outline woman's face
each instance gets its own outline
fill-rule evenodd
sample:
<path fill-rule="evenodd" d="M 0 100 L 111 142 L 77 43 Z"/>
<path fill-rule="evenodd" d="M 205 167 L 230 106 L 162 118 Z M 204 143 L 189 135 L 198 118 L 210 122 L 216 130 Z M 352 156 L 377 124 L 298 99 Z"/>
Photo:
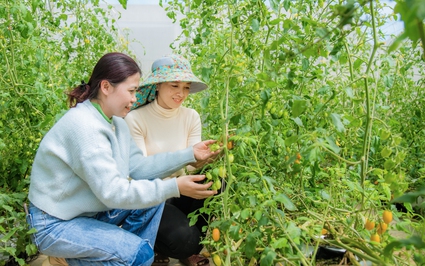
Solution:
<path fill-rule="evenodd" d="M 189 93 L 190 86 L 191 82 L 181 82 L 177 81 L 175 82 L 166 82 L 157 84 L 157 100 L 159 105 L 166 109 L 179 108 L 183 102 L 187 97 Z"/>
<path fill-rule="evenodd" d="M 124 81 L 113 86 L 108 82 L 106 80 L 102 81 L 101 86 L 106 86 L 104 91 L 106 97 L 104 99 L 101 104 L 102 109 L 106 116 L 111 118 L 112 116 L 125 117 L 131 109 L 132 105 L 136 100 L 135 94 L 140 82 L 140 75 L 141 74 L 137 73 L 131 76 L 130 76 Z"/>

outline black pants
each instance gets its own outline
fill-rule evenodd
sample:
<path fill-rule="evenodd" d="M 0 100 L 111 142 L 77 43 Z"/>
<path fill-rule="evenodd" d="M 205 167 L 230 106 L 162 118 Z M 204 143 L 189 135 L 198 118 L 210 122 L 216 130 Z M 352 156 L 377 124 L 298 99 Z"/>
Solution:
<path fill-rule="evenodd" d="M 197 223 L 193 226 L 189 226 L 189 220 L 187 217 L 188 214 L 202 207 L 204 203 L 204 200 L 199 200 L 184 196 L 179 197 L 181 198 L 173 198 L 166 201 L 163 213 L 159 227 L 158 233 L 154 248 L 157 253 L 173 258 L 180 259 L 184 259 L 194 254 L 198 254 L 202 249 L 202 245 L 199 243 L 202 237 L 205 237 L 205 233 L 202 233 L 202 227 L 208 224 L 205 217 L 199 216 Z"/>

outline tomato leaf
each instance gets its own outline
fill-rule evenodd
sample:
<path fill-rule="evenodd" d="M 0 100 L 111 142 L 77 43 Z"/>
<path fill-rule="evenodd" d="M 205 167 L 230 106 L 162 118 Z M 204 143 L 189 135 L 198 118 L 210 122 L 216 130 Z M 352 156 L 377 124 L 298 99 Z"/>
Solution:
<path fill-rule="evenodd" d="M 335 113 L 331 113 L 330 117 L 331 117 L 332 122 L 338 132 L 344 132 L 345 130 L 345 128 L 341 120 L 341 116 L 340 115 Z"/>
<path fill-rule="evenodd" d="M 292 107 L 292 117 L 297 117 L 303 113 L 307 108 L 307 101 L 305 100 L 294 100 Z"/>
<path fill-rule="evenodd" d="M 296 206 L 293 204 L 289 197 L 282 193 L 273 198 L 275 199 L 274 200 L 279 202 L 283 204 L 284 204 L 285 208 L 291 211 L 293 211 L 297 210 Z"/>
<path fill-rule="evenodd" d="M 289 146 L 294 143 L 297 142 L 298 138 L 298 137 L 299 136 L 296 135 L 292 136 L 288 138 L 286 138 L 284 142 L 286 146 Z"/>
<path fill-rule="evenodd" d="M 315 147 L 310 150 L 309 157 L 310 162 L 312 162 L 317 161 L 320 157 L 320 148 L 316 146 L 317 147 Z"/>
<path fill-rule="evenodd" d="M 259 21 L 255 18 L 251 20 L 251 27 L 254 32 L 257 32 L 259 29 Z"/>
<path fill-rule="evenodd" d="M 328 200 L 328 202 L 331 198 L 331 197 L 325 190 L 321 190 L 320 193 L 321 195 L 324 200 Z"/>
<path fill-rule="evenodd" d="M 287 12 L 288 11 L 291 5 L 291 1 L 289 0 L 284 0 L 284 8 Z"/>
<path fill-rule="evenodd" d="M 255 232 L 248 234 L 248 235 L 246 239 L 245 250 L 245 255 L 246 255 L 248 259 L 252 258 L 256 252 L 256 233 Z"/>
<path fill-rule="evenodd" d="M 411 238 L 405 239 L 397 240 L 390 243 L 384 248 L 384 256 L 392 256 L 392 251 L 397 248 L 400 248 L 414 245 L 417 249 L 424 249 L 425 247 L 425 242 L 418 236 L 412 236 Z"/>
<path fill-rule="evenodd" d="M 285 238 L 280 238 L 275 240 L 271 243 L 271 246 L 276 249 L 280 249 L 288 246 L 288 240 Z"/>
<path fill-rule="evenodd" d="M 389 47 L 388 49 L 388 53 L 390 53 L 396 50 L 404 39 L 408 37 L 406 32 L 404 32 L 398 36 L 392 43 Z"/>
<path fill-rule="evenodd" d="M 240 234 L 239 231 L 241 227 L 238 225 L 236 226 L 230 226 L 229 231 L 229 235 L 234 239 L 238 239 L 240 238 Z"/>
<path fill-rule="evenodd" d="M 323 143 L 321 144 L 330 149 L 337 154 L 339 154 L 340 150 L 342 149 L 336 145 L 336 143 L 335 139 L 334 139 L 330 137 L 326 137 L 326 139 L 327 143 Z"/>
<path fill-rule="evenodd" d="M 2 236 L 0 240 L 3 242 L 8 242 L 11 237 L 16 233 L 17 229 L 18 228 L 15 228 L 13 229 L 6 234 Z"/>
<path fill-rule="evenodd" d="M 287 227 L 286 230 L 289 236 L 295 243 L 299 243 L 299 238 L 301 234 L 301 230 L 292 220 Z"/>
<path fill-rule="evenodd" d="M 391 201 L 393 203 L 397 202 L 400 203 L 407 203 L 405 202 L 412 203 L 416 203 L 417 198 L 420 196 L 424 197 L 425 195 L 425 188 L 422 189 L 417 191 L 407 193 L 401 196 L 396 198 Z"/>
<path fill-rule="evenodd" d="M 291 119 L 296 123 L 294 124 L 296 124 L 300 127 L 304 127 L 302 120 L 298 117 L 294 118 Z"/>
<path fill-rule="evenodd" d="M 275 252 L 269 248 L 265 248 L 267 249 L 263 252 L 265 253 L 267 252 L 266 256 L 263 257 L 260 261 L 260 266 L 266 266 L 273 265 L 273 262 L 276 257 L 276 252 Z"/>
<path fill-rule="evenodd" d="M 119 0 L 119 2 L 125 10 L 126 8 L 127 10 L 127 0 Z"/>
<path fill-rule="evenodd" d="M 263 214 L 262 213 L 260 210 L 258 210 L 254 213 L 254 217 L 258 222 L 260 220 Z"/>
<path fill-rule="evenodd" d="M 265 104 L 269 101 L 271 93 L 270 89 L 266 89 L 260 92 L 260 97 L 263 102 L 263 104 Z"/>
<path fill-rule="evenodd" d="M 245 209 L 243 210 L 242 210 L 241 214 L 241 218 L 244 220 L 248 218 L 251 214 L 251 213 L 250 209 Z"/>

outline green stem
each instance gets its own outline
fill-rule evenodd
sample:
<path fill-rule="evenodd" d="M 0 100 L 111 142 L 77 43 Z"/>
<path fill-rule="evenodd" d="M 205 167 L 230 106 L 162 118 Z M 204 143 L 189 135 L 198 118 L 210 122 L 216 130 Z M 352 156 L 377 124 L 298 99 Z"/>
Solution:
<path fill-rule="evenodd" d="M 425 39 L 424 26 L 422 21 L 417 18 L 416 18 L 419 34 L 422 44 L 422 46 L 424 51 L 422 57 L 423 60 L 425 60 Z"/>
<path fill-rule="evenodd" d="M 267 44 L 268 40 L 270 35 L 271 29 L 267 23 L 267 25 L 268 29 L 266 38 L 265 40 L 265 44 Z M 264 55 L 262 60 L 261 67 L 261 72 L 265 71 L 264 70 L 265 59 L 263 58 L 265 58 Z"/>
<path fill-rule="evenodd" d="M 378 256 L 375 255 L 374 252 L 364 245 L 358 245 L 360 244 L 354 242 L 350 242 L 348 245 L 344 243 L 343 243 L 338 239 L 336 240 L 332 240 L 324 241 L 332 245 L 335 245 L 345 249 L 371 262 L 375 265 L 385 265 L 385 261 L 381 260 Z M 353 248 L 354 247 L 352 246 L 360 248 L 358 249 L 360 250 Z"/>
<path fill-rule="evenodd" d="M 352 165 L 356 165 L 362 163 L 362 161 L 355 161 L 355 162 L 347 160 L 343 158 L 329 149 L 324 146 L 320 144 L 319 144 L 321 148 L 322 148 L 329 153 L 340 160 L 341 160 L 346 163 Z"/>
<path fill-rule="evenodd" d="M 255 153 L 251 146 L 248 145 L 249 148 L 254 158 L 257 168 L 259 172 L 258 172 L 264 184 L 264 187 L 268 190 L 266 191 L 270 192 L 270 190 L 267 183 L 266 182 L 262 177 L 263 177 L 263 176 L 260 165 L 258 159 L 256 151 Z"/>
<path fill-rule="evenodd" d="M 371 106 L 370 99 L 370 94 L 368 80 L 368 75 L 370 71 L 376 52 L 379 46 L 376 32 L 375 13 L 374 7 L 373 5 L 374 1 L 369 1 L 370 8 L 372 24 L 373 38 L 374 43 L 372 52 L 370 56 L 367 68 L 364 74 L 365 91 L 366 103 L 366 117 L 365 132 L 363 142 L 363 149 L 362 147 L 363 152 L 362 156 L 361 173 L 361 186 L 364 191 L 364 187 L 366 176 L 368 164 L 369 155 L 370 139 L 372 124 Z M 362 204 L 364 204 L 364 193 L 362 196 Z"/>
<path fill-rule="evenodd" d="M 325 210 L 323 216 L 323 217 L 327 217 L 328 216 L 330 207 L 331 207 L 330 204 L 327 204 L 325 208 Z M 319 241 L 317 241 L 315 247 L 314 253 L 312 254 L 312 258 L 315 258 L 316 257 L 319 245 Z M 321 222 L 324 223 L 323 219 L 317 219 Z M 332 188 L 332 186 L 329 187 Z"/>
<path fill-rule="evenodd" d="M 223 127 L 222 129 L 223 131 L 222 135 L 223 139 L 223 143 L 225 146 L 225 150 L 224 148 L 226 159 L 228 158 L 227 143 L 227 124 L 226 120 L 227 114 L 227 108 L 224 108 L 224 104 L 226 101 L 227 96 L 228 98 L 228 94 L 230 79 L 230 72 L 226 79 L 225 86 L 225 92 L 223 93 L 223 97 L 220 105 L 221 119 L 222 117 Z M 228 189 L 226 189 L 223 193 L 223 208 L 224 218 L 227 219 L 229 218 L 228 205 Z M 231 29 L 229 44 L 229 51 L 230 55 L 232 55 L 233 47 L 233 26 L 232 24 Z M 227 9 L 229 17 L 231 17 L 231 2 L 230 4 L 228 0 L 227 3 Z M 231 178 L 229 178 L 229 182 L 231 182 Z M 230 184 L 228 184 L 227 187 L 230 187 Z"/>
<path fill-rule="evenodd" d="M 223 192 L 223 218 L 226 220 L 230 219 L 230 211 L 228 202 L 229 196 L 229 191 L 231 187 L 233 181 L 230 164 L 228 158 L 227 140 L 228 138 L 228 124 L 227 120 L 228 112 L 228 101 L 230 82 L 230 78 L 231 74 L 230 72 L 226 79 L 225 87 L 225 91 L 223 94 L 223 98 L 220 105 L 220 109 L 222 120 L 223 126 L 222 131 L 223 141 L 225 156 L 225 161 L 227 162 L 228 182 L 226 188 Z M 229 43 L 229 47 L 228 51 L 230 55 L 233 55 L 233 43 L 234 27 L 231 23 L 231 29 Z M 225 261 L 225 265 L 231 265 L 231 252 L 227 252 Z M 231 18 L 231 8 L 232 4 L 227 0 L 227 7 L 228 17 Z M 228 246 L 231 246 L 231 242 L 227 235 L 225 237 L 225 241 Z"/>
<path fill-rule="evenodd" d="M 350 51 L 348 46 L 346 42 L 344 40 L 344 46 L 346 50 L 348 59 L 349 68 L 350 76 L 350 80 L 353 81 L 354 79 L 353 71 L 353 67 Z"/>
<path fill-rule="evenodd" d="M 13 88 L 18 95 L 22 95 L 16 88 L 17 80 L 18 80 L 16 76 L 15 77 L 16 72 L 15 68 L 11 66 L 16 66 L 15 60 L 14 49 L 15 45 L 14 44 L 13 32 L 11 28 L 9 30 L 10 37 L 8 41 L 9 42 L 2 45 L 2 49 L 6 63 L 10 78 L 10 82 L 12 83 Z M 9 62 L 9 55 L 6 54 L 7 48 L 8 45 L 11 48 L 9 49 L 11 62 Z M 3 39 L 1 40 L 5 40 L 7 39 Z M 13 26 L 8 26 L 11 27 Z"/>

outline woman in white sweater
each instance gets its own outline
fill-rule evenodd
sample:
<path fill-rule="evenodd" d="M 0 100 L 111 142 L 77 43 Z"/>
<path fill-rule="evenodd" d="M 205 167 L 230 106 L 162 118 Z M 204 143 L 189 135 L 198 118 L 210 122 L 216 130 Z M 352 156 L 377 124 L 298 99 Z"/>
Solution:
<path fill-rule="evenodd" d="M 126 116 L 136 99 L 135 92 L 139 85 L 141 71 L 135 61 L 126 55 L 119 53 L 110 53 L 103 56 L 97 63 L 87 84 L 83 83 L 68 93 L 70 109 L 52 128 L 44 137 L 40 144 L 32 168 L 29 195 L 30 204 L 27 217 L 30 227 L 36 229 L 33 239 L 39 250 L 46 255 L 64 258 L 69 265 L 151 265 L 154 258 L 153 248 L 165 200 L 169 198 L 184 195 L 201 199 L 211 196 L 215 193 L 208 190 L 210 183 L 203 185 L 195 182 L 203 180 L 205 176 L 190 176 L 160 180 L 188 164 L 195 164 L 217 154 L 210 152 L 208 145 L 214 141 L 205 141 L 176 152 L 158 154 L 154 156 L 145 157 L 140 149 L 134 143 L 127 126 L 122 118 Z"/>
<path fill-rule="evenodd" d="M 138 147 L 142 149 L 147 156 L 163 152 L 171 152 L 186 148 L 201 141 L 201 131 L 202 127 L 199 114 L 195 110 L 181 106 L 189 94 L 206 89 L 207 85 L 195 76 L 192 71 L 188 60 L 179 55 L 169 55 L 156 60 L 152 66 L 152 72 L 139 88 L 136 94 L 137 100 L 131 112 L 126 116 L 125 120 Z M 161 221 L 155 246 L 156 257 L 153 265 L 167 265 L 170 257 L 178 259 L 186 265 L 209 265 L 209 260 L 199 254 L 202 248 L 200 241 L 204 234 L 201 229 L 207 222 L 199 216 L 196 226 L 189 226 L 188 214 L 202 207 L 205 201 L 183 196 L 167 200 Z M 184 176 L 187 168 L 182 168 L 169 176 L 176 177 Z M 195 168 L 201 167 L 206 161 L 198 162 Z"/>

